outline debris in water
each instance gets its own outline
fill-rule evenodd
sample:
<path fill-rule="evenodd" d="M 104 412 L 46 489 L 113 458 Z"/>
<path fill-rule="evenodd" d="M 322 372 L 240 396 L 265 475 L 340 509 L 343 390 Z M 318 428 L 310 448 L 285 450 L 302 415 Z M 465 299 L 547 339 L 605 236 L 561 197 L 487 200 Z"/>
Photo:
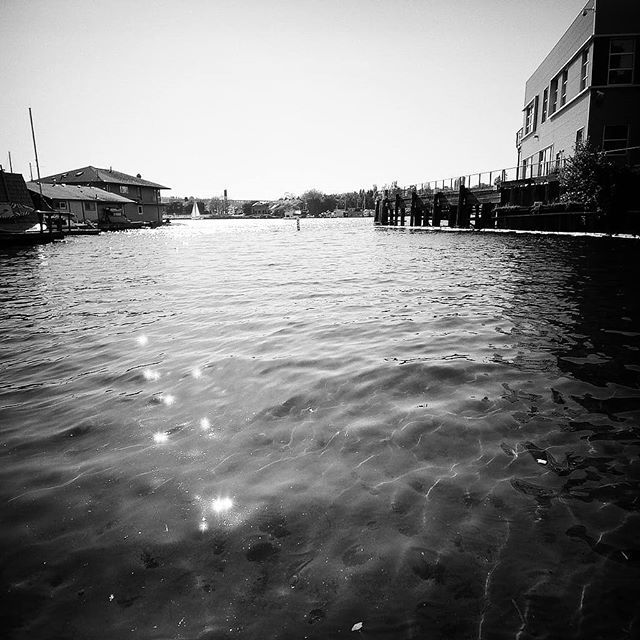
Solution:
<path fill-rule="evenodd" d="M 362 622 L 358 622 L 353 625 L 351 629 L 352 633 L 354 631 L 359 631 L 362 629 L 363 625 L 363 623 Z"/>

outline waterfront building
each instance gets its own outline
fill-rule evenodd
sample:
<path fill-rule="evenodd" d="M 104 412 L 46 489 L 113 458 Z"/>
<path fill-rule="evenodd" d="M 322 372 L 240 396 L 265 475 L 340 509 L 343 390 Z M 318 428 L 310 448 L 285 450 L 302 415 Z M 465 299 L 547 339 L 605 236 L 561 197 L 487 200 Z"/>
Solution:
<path fill-rule="evenodd" d="M 261 201 L 256 203 L 252 204 L 251 209 L 251 215 L 261 216 L 270 215 L 270 207 L 268 202 Z"/>
<path fill-rule="evenodd" d="M 138 206 L 135 201 L 115 193 L 89 186 L 68 184 L 28 182 L 27 187 L 31 196 L 41 209 L 49 209 L 64 216 L 72 216 L 78 222 L 89 222 L 98 224 L 107 220 L 112 216 L 119 216 L 126 215 L 125 207 Z"/>
<path fill-rule="evenodd" d="M 169 188 L 160 184 L 143 179 L 140 174 L 133 176 L 111 169 L 103 169 L 90 166 L 80 168 L 42 178 L 43 183 L 70 185 L 82 185 L 90 187 L 94 187 L 126 199 L 127 203 L 121 201 L 124 215 L 132 221 L 148 222 L 154 224 L 162 222 L 163 207 L 160 196 L 160 190 Z"/>
<path fill-rule="evenodd" d="M 640 166 L 640 2 L 636 0 L 589 0 L 582 11 L 526 83 L 523 126 L 516 134 L 518 156 L 519 178 L 535 178 L 553 173 L 565 158 L 573 154 L 576 143 L 588 141 L 622 162 Z"/>

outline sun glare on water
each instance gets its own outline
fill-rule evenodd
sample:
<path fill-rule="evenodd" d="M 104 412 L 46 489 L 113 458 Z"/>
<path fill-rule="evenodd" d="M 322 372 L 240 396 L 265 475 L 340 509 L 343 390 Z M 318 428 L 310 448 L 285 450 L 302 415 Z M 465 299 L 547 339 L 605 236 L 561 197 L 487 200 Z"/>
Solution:
<path fill-rule="evenodd" d="M 233 506 L 233 500 L 228 497 L 220 497 L 213 500 L 211 504 L 212 510 L 217 514 L 221 514 L 230 510 Z"/>

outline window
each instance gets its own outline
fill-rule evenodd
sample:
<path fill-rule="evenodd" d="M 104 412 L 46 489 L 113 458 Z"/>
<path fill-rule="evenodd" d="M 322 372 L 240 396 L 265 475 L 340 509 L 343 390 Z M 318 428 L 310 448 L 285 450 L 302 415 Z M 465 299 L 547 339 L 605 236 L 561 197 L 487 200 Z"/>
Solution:
<path fill-rule="evenodd" d="M 560 106 L 566 105 L 567 100 L 567 91 L 568 71 L 566 68 L 562 73 L 561 89 L 560 102 Z"/>
<path fill-rule="evenodd" d="M 121 194 L 128 194 L 129 188 L 128 190 L 128 186 L 122 185 L 120 185 L 119 189 Z"/>
<path fill-rule="evenodd" d="M 581 70 L 580 91 L 584 90 L 588 86 L 589 82 L 589 50 L 585 49 L 582 54 Z"/>
<path fill-rule="evenodd" d="M 529 104 L 525 109 L 525 118 L 524 135 L 527 135 L 533 131 L 535 127 L 535 100 L 532 100 Z"/>
<path fill-rule="evenodd" d="M 552 164 L 552 158 L 553 146 L 549 146 L 539 152 L 539 156 L 538 160 L 539 164 L 538 173 L 539 176 L 545 176 L 549 174 L 553 169 Z"/>
<path fill-rule="evenodd" d="M 554 114 L 556 110 L 557 106 L 558 94 L 558 76 L 552 80 L 550 90 L 550 102 L 549 111 L 550 115 Z"/>
<path fill-rule="evenodd" d="M 96 209 L 96 203 L 94 202 L 85 202 L 84 206 L 86 211 L 95 211 Z"/>
<path fill-rule="evenodd" d="M 603 139 L 603 143 L 602 147 L 604 151 L 608 151 L 613 155 L 621 155 L 625 153 L 628 142 L 628 125 L 608 125 L 604 127 Z"/>
<path fill-rule="evenodd" d="M 67 202 L 65 201 L 54 201 L 54 207 L 57 209 L 62 210 L 66 210 L 67 208 Z"/>
<path fill-rule="evenodd" d="M 634 40 L 628 39 L 612 39 L 610 42 L 608 84 L 629 84 L 633 82 L 633 72 L 634 62 L 635 44 Z"/>
<path fill-rule="evenodd" d="M 583 144 L 584 140 L 584 128 L 580 128 L 576 133 L 576 142 L 575 140 L 576 147 Z"/>
<path fill-rule="evenodd" d="M 142 215 L 143 211 L 143 208 L 140 204 L 138 207 L 138 214 Z"/>
<path fill-rule="evenodd" d="M 548 97 L 549 97 L 548 93 L 548 88 L 544 88 L 543 99 L 542 110 L 541 121 L 542 123 L 546 121 L 548 109 Z"/>

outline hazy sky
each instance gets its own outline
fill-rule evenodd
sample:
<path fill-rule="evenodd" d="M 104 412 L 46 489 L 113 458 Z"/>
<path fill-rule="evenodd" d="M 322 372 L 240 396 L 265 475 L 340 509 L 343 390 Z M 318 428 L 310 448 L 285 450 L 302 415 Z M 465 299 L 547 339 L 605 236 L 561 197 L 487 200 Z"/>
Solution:
<path fill-rule="evenodd" d="M 28 177 L 33 152 L 27 107 L 33 110 L 42 176 L 91 164 L 142 176 L 173 188 L 163 195 L 210 197 L 228 189 L 230 198 L 268 199 L 314 187 L 331 193 L 397 182 L 406 184 L 516 165 L 515 132 L 521 125 L 525 82 L 585 4 L 583 0 L 0 0 L 0 163 L 7 169 L 10 150 L 14 169 Z"/>

